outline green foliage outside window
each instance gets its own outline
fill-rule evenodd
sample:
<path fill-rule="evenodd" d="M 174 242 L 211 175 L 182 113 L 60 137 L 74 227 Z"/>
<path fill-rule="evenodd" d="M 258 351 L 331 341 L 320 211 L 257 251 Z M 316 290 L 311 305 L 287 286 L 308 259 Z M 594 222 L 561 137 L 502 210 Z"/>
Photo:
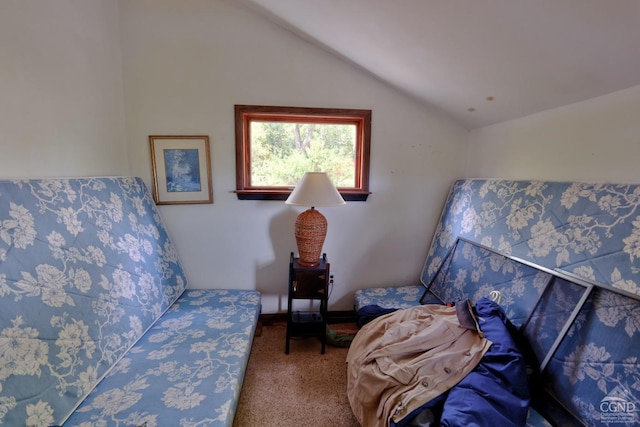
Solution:
<path fill-rule="evenodd" d="M 356 139 L 356 125 L 307 123 L 267 122 L 252 121 L 251 126 L 251 157 L 250 173 L 252 186 L 294 186 L 305 172 L 321 171 L 327 172 L 336 187 L 355 187 Z"/>

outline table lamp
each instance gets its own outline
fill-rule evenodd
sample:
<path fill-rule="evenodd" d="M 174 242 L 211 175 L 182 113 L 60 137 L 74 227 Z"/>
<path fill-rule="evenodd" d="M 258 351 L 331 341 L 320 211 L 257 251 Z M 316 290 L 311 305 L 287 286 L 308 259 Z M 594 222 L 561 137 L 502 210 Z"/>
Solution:
<path fill-rule="evenodd" d="M 327 207 L 345 205 L 344 200 L 325 172 L 306 172 L 284 203 L 299 206 L 310 206 L 310 209 L 300 213 L 295 222 L 295 236 L 299 254 L 299 263 L 303 266 L 314 266 L 319 264 L 319 260 L 327 230 L 327 219 L 314 207 Z"/>

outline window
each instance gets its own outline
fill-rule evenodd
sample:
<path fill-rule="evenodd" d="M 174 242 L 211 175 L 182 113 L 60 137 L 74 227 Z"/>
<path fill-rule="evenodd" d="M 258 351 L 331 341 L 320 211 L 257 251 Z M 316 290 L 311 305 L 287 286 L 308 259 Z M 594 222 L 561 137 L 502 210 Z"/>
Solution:
<path fill-rule="evenodd" d="M 239 199 L 262 200 L 285 200 L 304 173 L 318 171 L 327 172 L 345 200 L 350 201 L 365 201 L 369 194 L 369 164 L 371 121 L 371 110 L 334 109 L 235 105 L 235 111 L 237 195 Z"/>

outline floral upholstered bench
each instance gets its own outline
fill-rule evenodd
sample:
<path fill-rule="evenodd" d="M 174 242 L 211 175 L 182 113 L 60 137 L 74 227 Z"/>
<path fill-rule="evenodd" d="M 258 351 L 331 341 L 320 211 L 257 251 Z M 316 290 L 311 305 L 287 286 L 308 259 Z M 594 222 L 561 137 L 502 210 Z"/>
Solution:
<path fill-rule="evenodd" d="M 17 180 L 0 182 L 0 425 L 17 426 L 228 426 L 232 423 L 261 306 L 259 292 L 251 290 L 187 289 L 186 276 L 154 202 L 141 179 L 129 177 Z"/>
<path fill-rule="evenodd" d="M 494 297 L 516 329 L 535 370 L 530 383 L 535 390 L 526 422 L 531 426 L 568 425 L 606 426 L 612 424 L 630 426 L 640 424 L 640 362 L 636 355 L 640 353 L 640 249 L 640 185 L 633 184 L 527 181 L 492 179 L 463 179 L 453 183 L 438 223 L 417 285 L 364 289 L 355 293 L 356 309 L 360 311 L 373 306 L 380 307 L 381 311 L 406 308 L 423 303 L 448 303 L 468 299 L 474 303 L 482 297 Z"/>

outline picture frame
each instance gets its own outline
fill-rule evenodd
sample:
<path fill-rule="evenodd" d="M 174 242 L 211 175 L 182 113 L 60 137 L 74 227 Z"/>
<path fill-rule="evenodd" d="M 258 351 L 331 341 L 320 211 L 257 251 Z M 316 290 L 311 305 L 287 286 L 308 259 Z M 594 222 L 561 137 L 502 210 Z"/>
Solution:
<path fill-rule="evenodd" d="M 205 135 L 175 136 L 169 135 L 150 135 L 149 140 L 152 166 L 153 194 L 156 205 L 183 204 L 213 204 L 213 195 L 209 141 L 209 137 Z"/>

